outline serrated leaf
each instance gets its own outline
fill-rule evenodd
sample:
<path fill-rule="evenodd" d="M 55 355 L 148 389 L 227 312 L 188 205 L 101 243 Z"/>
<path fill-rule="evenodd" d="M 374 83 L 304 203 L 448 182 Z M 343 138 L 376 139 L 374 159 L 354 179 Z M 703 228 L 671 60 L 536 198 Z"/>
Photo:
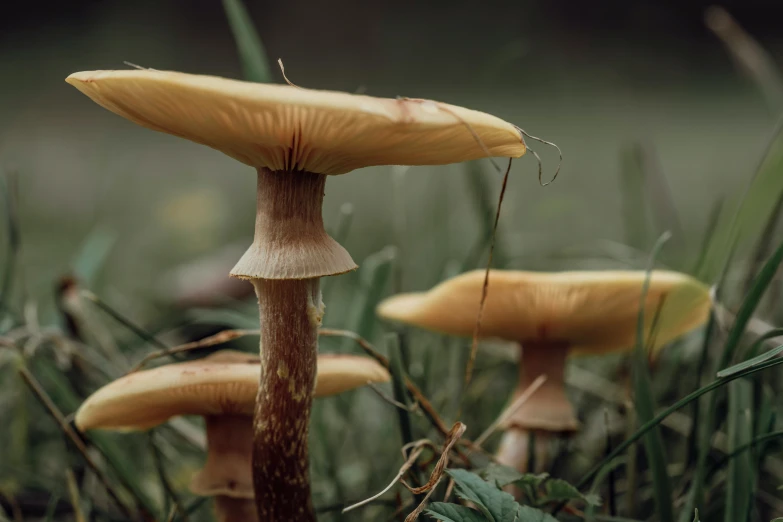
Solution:
<path fill-rule="evenodd" d="M 600 498 L 596 495 L 584 495 L 572 485 L 564 480 L 560 479 L 550 479 L 545 484 L 545 495 L 541 502 L 566 502 L 574 500 L 582 500 L 591 505 L 600 505 Z"/>
<path fill-rule="evenodd" d="M 520 479 L 514 481 L 514 484 L 521 487 L 529 486 L 535 489 L 539 488 L 545 481 L 549 479 L 549 474 L 545 472 L 538 474 L 526 473 L 522 475 Z"/>
<path fill-rule="evenodd" d="M 487 467 L 479 471 L 479 474 L 485 481 L 496 484 L 500 488 L 513 483 L 525 479 L 525 474 L 521 473 L 514 468 L 494 463 L 490 463 Z"/>
<path fill-rule="evenodd" d="M 446 522 L 486 522 L 488 519 L 478 511 L 459 505 L 447 503 L 436 502 L 431 504 L 424 513 L 435 519 Z"/>
<path fill-rule="evenodd" d="M 487 519 L 493 522 L 515 522 L 518 504 L 514 500 L 513 496 L 499 489 L 475 474 L 464 470 L 446 470 L 455 483 L 455 494 L 463 499 L 474 503 Z"/>
<path fill-rule="evenodd" d="M 538 509 L 527 506 L 520 505 L 517 509 L 516 518 L 516 522 L 559 522 L 553 516 Z"/>

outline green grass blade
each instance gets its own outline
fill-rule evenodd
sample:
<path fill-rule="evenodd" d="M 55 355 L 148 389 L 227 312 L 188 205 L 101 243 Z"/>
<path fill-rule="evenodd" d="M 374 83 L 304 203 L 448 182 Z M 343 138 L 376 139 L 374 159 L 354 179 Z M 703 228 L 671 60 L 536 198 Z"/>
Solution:
<path fill-rule="evenodd" d="M 783 192 L 781 192 L 768 218 L 761 234 L 758 240 L 749 264 L 745 278 L 745 282 L 743 286 L 743 293 L 746 293 L 751 287 L 755 276 L 759 271 L 763 265 L 764 260 L 770 255 L 769 249 L 774 243 L 774 237 L 778 222 L 783 211 Z"/>
<path fill-rule="evenodd" d="M 747 514 L 750 507 L 752 492 L 752 485 L 755 479 L 750 455 L 743 453 L 730 460 L 726 480 L 724 522 L 734 522 L 747 519 Z M 752 439 L 753 422 L 751 417 L 752 399 L 752 384 L 745 380 L 738 380 L 728 384 L 728 416 L 727 420 L 728 442 L 730 451 L 748 444 Z"/>
<path fill-rule="evenodd" d="M 593 484 L 586 496 L 597 496 L 599 492 L 599 485 L 605 480 L 611 476 L 609 475 L 622 466 L 627 466 L 627 459 L 623 457 L 616 457 L 610 462 L 600 471 L 598 472 L 593 480 Z M 589 522 L 593 520 L 597 520 L 598 515 L 596 512 L 598 505 L 594 503 L 589 503 L 585 508 L 585 519 Z"/>
<path fill-rule="evenodd" d="M 60 495 L 54 494 L 50 498 L 47 507 L 43 520 L 43 522 L 52 522 L 54 519 L 55 512 L 60 499 Z"/>
<path fill-rule="evenodd" d="M 730 362 L 750 320 L 768 286 L 774 277 L 783 259 L 783 243 L 781 243 L 773 254 L 767 261 L 753 283 L 736 316 L 734 324 L 730 330 L 717 366 L 718 371 L 724 369 Z M 710 399 L 709 404 L 700 422 L 701 433 L 698 443 L 698 456 L 690 490 L 686 499 L 685 507 L 681 515 L 680 521 L 685 522 L 685 514 L 690 513 L 693 509 L 701 507 L 705 477 L 708 470 L 707 461 L 711 448 L 711 442 L 715 429 L 715 414 L 718 403 L 718 395 L 713 395 Z M 761 363 L 755 366 L 723 378 L 727 380 L 738 375 L 742 375 L 754 368 L 765 367 L 766 363 Z"/>
<path fill-rule="evenodd" d="M 137 336 L 142 340 L 155 346 L 159 349 L 164 351 L 168 351 L 170 347 L 154 335 L 131 320 L 108 304 L 95 294 L 86 290 L 82 290 L 82 295 L 96 305 L 100 309 Z"/>
<path fill-rule="evenodd" d="M 633 147 L 625 147 L 621 154 L 620 188 L 622 195 L 621 201 L 622 207 L 622 216 L 625 233 L 625 244 L 641 248 L 646 246 L 649 233 L 649 228 L 647 212 L 647 201 L 644 187 L 645 183 L 644 172 L 636 158 Z"/>
<path fill-rule="evenodd" d="M 122 484 L 135 498 L 148 513 L 156 513 L 155 505 L 144 492 L 138 481 L 141 480 L 139 467 L 131 454 L 124 447 L 120 447 L 107 433 L 98 430 L 90 432 L 90 440 L 103 456 Z M 45 387 L 54 391 L 50 395 L 59 408 L 65 411 L 75 411 L 81 402 L 81 398 L 76 393 L 67 379 L 50 361 L 41 359 L 37 361 L 33 361 L 35 370 Z"/>
<path fill-rule="evenodd" d="M 223 0 L 223 6 L 231 28 L 240 58 L 245 79 L 253 82 L 270 83 L 273 79 L 263 44 L 245 7 L 241 0 Z"/>
<path fill-rule="evenodd" d="M 700 397 L 718 389 L 735 380 L 783 364 L 783 358 L 776 358 L 722 379 L 717 379 L 682 398 L 661 412 L 652 419 L 644 424 L 632 435 L 620 444 L 609 454 L 592 468 L 576 483 L 576 487 L 582 489 L 600 473 L 613 459 L 621 454 L 640 439 L 650 430 L 657 426 L 672 413 L 684 407 Z M 687 510 L 689 514 L 692 510 Z"/>
<path fill-rule="evenodd" d="M 385 338 L 390 364 L 390 371 L 392 379 L 393 392 L 394 400 L 401 404 L 405 405 L 406 409 L 399 408 L 395 408 L 398 415 L 398 421 L 403 445 L 408 445 L 414 441 L 410 413 L 411 403 L 405 382 L 406 376 L 400 343 L 399 335 L 395 333 L 388 333 Z M 416 486 L 420 486 L 421 482 L 415 467 L 411 471 Z M 423 496 L 417 495 L 417 505 L 423 501 Z"/>
<path fill-rule="evenodd" d="M 698 251 L 698 255 L 690 273 L 698 274 L 703 272 L 707 263 L 707 256 L 712 239 L 715 235 L 724 213 L 724 208 L 725 200 L 720 198 L 712 204 L 708 217 L 702 240 Z"/>
<path fill-rule="evenodd" d="M 399 336 L 395 333 L 390 333 L 386 335 L 386 345 L 389 356 L 394 398 L 398 403 L 403 404 L 410 409 L 410 400 L 406 390 L 404 365 L 401 354 Z M 397 407 L 400 428 L 404 445 L 413 442 L 412 428 L 409 411 Z"/>
<path fill-rule="evenodd" d="M 733 243 L 739 240 L 742 246 L 753 242 L 762 232 L 764 224 L 773 212 L 778 200 L 783 192 L 783 177 L 779 174 L 783 166 L 783 118 L 775 127 L 764 155 L 749 186 L 733 214 L 725 213 L 711 239 L 704 258 L 705 262 L 699 269 L 698 277 L 704 281 L 711 282 L 717 278 L 728 257 Z"/>
<path fill-rule="evenodd" d="M 716 376 L 720 378 L 729 376 L 742 371 L 746 369 L 757 365 L 775 357 L 781 353 L 783 353 L 783 345 L 781 345 L 760 355 L 756 356 L 718 372 Z M 757 344 L 760 343 L 769 338 L 783 335 L 783 329 L 776 329 L 768 336 L 764 336 L 761 341 L 757 341 Z"/>
<path fill-rule="evenodd" d="M 656 259 L 665 243 L 670 237 L 670 233 L 665 233 L 657 241 L 652 251 L 641 295 L 641 304 L 638 316 L 637 329 L 637 340 L 632 359 L 633 368 L 634 400 L 638 421 L 644 423 L 648 422 L 654 418 L 656 409 L 648 363 L 648 354 L 646 349 L 645 328 L 645 309 L 644 305 L 649 288 L 651 275 Z M 644 437 L 644 446 L 653 479 L 654 498 L 659 520 L 674 520 L 671 481 L 667 471 L 668 460 L 659 428 L 654 426 Z"/>
<path fill-rule="evenodd" d="M 73 271 L 77 278 L 84 286 L 91 287 L 93 286 L 100 270 L 103 266 L 117 239 L 117 234 L 112 230 L 102 227 L 98 227 L 89 234 L 80 248 L 71 264 Z"/>
<path fill-rule="evenodd" d="M 21 237 L 19 228 L 16 195 L 15 191 L 16 183 L 16 176 L 9 175 L 4 180 L 0 178 L 0 193 L 4 202 L 8 248 L 1 280 L 0 281 L 0 313 L 9 308 L 10 304 L 10 297 L 17 266 L 17 260 L 21 244 Z"/>
<path fill-rule="evenodd" d="M 377 321 L 375 309 L 386 291 L 392 274 L 392 265 L 396 257 L 396 249 L 392 247 L 388 247 L 366 258 L 360 271 L 361 280 L 359 289 L 354 296 L 350 314 L 346 328 L 356 333 L 361 337 L 367 339 L 371 338 Z M 342 351 L 346 351 L 354 342 L 349 339 L 344 339 L 342 346 Z"/>
<path fill-rule="evenodd" d="M 734 324 L 730 330 L 719 361 L 719 367 L 724 367 L 730 362 L 747 326 L 769 285 L 772 281 L 783 259 L 783 243 L 781 243 L 773 254 L 767 261 L 753 283 L 737 314 Z"/>
<path fill-rule="evenodd" d="M 635 159 L 638 163 L 639 170 L 643 172 L 644 189 L 649 198 L 653 216 L 658 222 L 657 231 L 671 231 L 673 240 L 678 247 L 684 244 L 684 235 L 678 211 L 674 202 L 670 185 L 661 166 L 653 145 L 649 143 L 636 143 L 633 149 Z"/>

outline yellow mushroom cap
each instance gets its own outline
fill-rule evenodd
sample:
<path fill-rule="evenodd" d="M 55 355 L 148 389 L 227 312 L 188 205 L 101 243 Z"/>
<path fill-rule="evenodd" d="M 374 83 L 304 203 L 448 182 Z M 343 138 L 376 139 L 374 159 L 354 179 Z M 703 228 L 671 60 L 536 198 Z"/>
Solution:
<path fill-rule="evenodd" d="M 635 345 L 642 289 L 647 273 L 643 271 L 593 271 L 548 273 L 494 270 L 490 274 L 487 298 L 481 321 L 481 335 L 515 341 L 556 341 L 569 343 L 572 353 L 590 354 L 624 350 Z M 427 292 L 402 294 L 388 298 L 379 305 L 377 311 L 381 317 L 452 335 L 471 336 L 475 326 L 484 279 L 484 270 L 476 270 L 443 282 Z M 648 335 L 657 314 L 653 350 L 658 349 L 670 341 L 704 323 L 708 317 L 711 301 L 707 287 L 689 276 L 676 272 L 658 270 L 651 272 L 651 280 L 645 303 L 645 330 Z"/>
<path fill-rule="evenodd" d="M 209 146 L 253 167 L 265 167 L 277 171 L 301 170 L 322 174 L 341 174 L 363 167 L 377 165 L 436 165 L 454 163 L 486 157 L 488 151 L 492 156 L 520 157 L 526 152 L 522 136 L 516 127 L 489 114 L 428 100 L 388 99 L 344 93 L 306 89 L 287 85 L 258 84 L 216 77 L 155 70 L 125 70 L 121 71 L 86 71 L 72 74 L 66 80 L 100 105 L 142 126 Z M 486 149 L 477 142 L 478 136 Z"/>
<path fill-rule="evenodd" d="M 129 374 L 110 383 L 93 393 L 76 412 L 75 421 L 78 428 L 83 431 L 91 429 L 139 430 L 151 428 L 166 421 L 173 416 L 184 415 L 216 416 L 221 415 L 241 415 L 252 416 L 257 392 L 260 371 L 258 358 L 242 352 L 223 350 L 201 360 L 166 365 Z M 341 393 L 372 382 L 389 381 L 389 374 L 379 363 L 367 357 L 343 354 L 328 354 L 318 356 L 318 376 L 314 396 L 319 397 Z"/>

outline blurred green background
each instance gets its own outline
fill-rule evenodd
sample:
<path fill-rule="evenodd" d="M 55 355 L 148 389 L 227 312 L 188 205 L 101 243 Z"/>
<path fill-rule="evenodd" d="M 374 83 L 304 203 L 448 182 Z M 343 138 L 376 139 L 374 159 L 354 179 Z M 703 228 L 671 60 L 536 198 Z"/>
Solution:
<path fill-rule="evenodd" d="M 716 247 L 712 270 L 696 270 L 718 208 L 725 226 L 763 158 L 783 105 L 778 78 L 761 85 L 747 74 L 703 21 L 707 2 L 363 2 L 358 0 L 261 2 L 245 2 L 272 62 L 282 57 L 289 79 L 300 86 L 390 96 L 431 98 L 492 113 L 560 146 L 565 156 L 558 179 L 541 188 L 532 154 L 514 162 L 500 221 L 495 266 L 521 269 L 644 268 L 655 241 L 665 229 L 675 234 L 661 255 L 661 265 L 700 275 L 707 284 L 716 283 L 725 252 Z M 252 236 L 256 185 L 252 170 L 213 150 L 138 127 L 100 108 L 63 81 L 68 74 L 80 70 L 125 68 L 124 60 L 146 67 L 241 78 L 243 70 L 220 1 L 104 1 L 14 3 L 0 21 L 0 170 L 15 179 L 20 245 L 11 292 L 4 297 L 15 316 L 0 325 L 4 333 L 20 322 L 67 327 L 54 295 L 62 276 L 71 273 L 127 319 L 174 345 L 226 327 L 252 327 L 257 322 L 252 299 L 217 297 L 184 310 L 179 295 L 228 271 Z M 326 326 L 352 329 L 384 348 L 383 326 L 373 318 L 374 303 L 391 292 L 425 290 L 443 278 L 486 263 L 487 240 L 501 179 L 486 160 L 464 166 L 367 168 L 328 180 L 324 222 L 363 268 L 325 282 Z M 323 507 L 362 499 L 379 490 L 393 477 L 402 462 L 395 410 L 366 389 L 319 402 L 314 413 L 313 450 L 316 504 Z M 39 517 L 53 499 L 45 493 L 64 489 L 62 466 L 83 467 L 77 455 L 67 452 L 58 431 L 8 365 L 2 365 L 0 413 L 14 427 L 0 433 L 0 491 L 29 501 Z M 604 408 L 610 408 L 616 440 L 633 430 L 624 426 L 625 360 L 602 359 L 586 362 L 599 394 L 570 389 L 586 427 L 552 470 L 573 480 L 604 452 Z M 449 423 L 456 419 L 468 342 L 406 330 L 407 369 Z M 512 348 L 486 343 L 462 412 L 473 438 L 501 411 L 516 378 Z M 87 393 L 127 368 L 106 368 L 110 376 L 75 373 L 58 357 L 25 355 L 30 366 L 66 414 L 72 412 Z M 114 463 L 159 511 L 165 503 L 144 435 L 111 435 L 95 440 L 115 457 Z M 655 393 L 663 406 L 698 387 L 699 333 L 670 350 L 656 369 Z M 737 308 L 754 242 L 780 193 L 780 168 L 771 170 L 746 208 L 759 211 L 727 274 L 727 305 Z M 782 7 L 775 2 L 733 2 L 723 4 L 760 43 L 775 67 L 783 62 Z M 116 346 L 125 359 L 135 361 L 154 347 L 93 307 L 81 303 L 81 318 L 91 326 L 89 344 Z M 163 427 L 157 440 L 183 499 L 189 474 L 200 465 L 200 454 Z M 350 515 L 324 514 L 328 520 L 379 520 L 393 512 L 389 501 Z M 776 489 L 781 469 L 765 486 L 760 516 L 783 513 Z M 674 466 L 686 457 L 684 431 L 664 431 Z M 545 181 L 553 175 L 558 159 L 555 149 L 530 141 L 543 160 Z M 652 509 L 651 484 L 642 478 L 638 513 L 624 512 L 632 519 Z M 351 342 L 325 338 L 322 351 L 359 351 Z M 181 265 L 216 255 L 213 263 L 182 275 Z M 0 260 L 10 253 L 8 228 L 0 229 Z M 416 437 L 433 436 L 426 422 L 416 417 Z M 760 313 L 774 325 L 780 311 L 773 305 Z M 254 351 L 256 340 L 249 338 L 234 346 Z M 90 482 L 83 489 L 88 497 L 101 489 Z M 773 227 L 769 249 L 780 240 Z"/>
<path fill-rule="evenodd" d="M 757 88 L 738 72 L 718 39 L 704 26 L 702 2 L 490 2 L 483 4 L 289 1 L 247 3 L 272 60 L 283 58 L 290 79 L 301 86 L 437 99 L 493 113 L 559 145 L 566 155 L 560 180 L 544 190 L 538 186 L 533 157 L 515 162 L 501 224 L 503 236 L 519 267 L 532 267 L 524 259 L 558 248 L 624 239 L 620 182 L 621 148 L 637 141 L 653 148 L 654 160 L 670 185 L 687 243 L 700 237 L 715 199 L 740 192 L 764 148 L 776 117 Z M 3 18 L 0 47 L 0 159 L 3 169 L 19 171 L 24 255 L 30 293 L 43 298 L 95 226 L 110 228 L 120 238 L 106 265 L 105 277 L 129 307 L 146 301 L 162 268 L 195 258 L 229 242 L 251 240 L 255 182 L 251 170 L 210 149 L 142 129 L 98 107 L 63 82 L 66 75 L 77 70 L 124 68 L 123 60 L 152 68 L 241 77 L 241 67 L 220 2 L 101 2 L 51 3 L 51 10 L 26 4 L 12 7 L 18 15 Z M 358 261 L 394 241 L 392 222 L 402 212 L 413 229 L 405 236 L 405 289 L 422 289 L 441 276 L 432 256 L 461 258 L 479 230 L 463 166 L 410 169 L 399 199 L 394 201 L 391 168 L 366 169 L 330 180 L 324 212 L 327 225 L 335 225 L 341 203 L 353 203 L 356 217 L 345 245 Z M 783 35 L 773 21 L 780 11 L 773 2 L 741 2 L 738 18 L 776 56 L 783 47 Z M 535 143 L 550 175 L 557 164 L 555 153 Z M 481 161 L 494 195 L 501 180 Z M 632 246 L 650 249 L 653 235 Z"/>

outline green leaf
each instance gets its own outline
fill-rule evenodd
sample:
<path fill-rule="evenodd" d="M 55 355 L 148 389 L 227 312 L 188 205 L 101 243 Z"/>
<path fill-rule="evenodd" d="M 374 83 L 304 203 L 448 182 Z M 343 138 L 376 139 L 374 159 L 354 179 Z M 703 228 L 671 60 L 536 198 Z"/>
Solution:
<path fill-rule="evenodd" d="M 505 486 L 524 479 L 526 475 L 521 473 L 514 468 L 494 463 L 490 463 L 487 467 L 479 471 L 479 475 L 486 481 L 496 484 L 499 489 Z"/>
<path fill-rule="evenodd" d="M 241 0 L 223 0 L 224 9 L 229 22 L 240 57 L 245 79 L 255 82 L 268 83 L 272 81 L 272 76 L 264 47 L 249 15 Z"/>
<path fill-rule="evenodd" d="M 553 516 L 538 509 L 523 505 L 519 505 L 517 509 L 516 518 L 516 522 L 559 522 Z"/>
<path fill-rule="evenodd" d="M 522 487 L 527 486 L 535 488 L 539 488 L 549 477 L 548 473 L 544 472 L 539 474 L 526 473 L 521 476 L 521 478 L 514 482 L 514 484 Z"/>
<path fill-rule="evenodd" d="M 514 522 L 518 505 L 511 495 L 499 489 L 492 484 L 485 481 L 475 474 L 464 470 L 456 469 L 446 471 L 455 482 L 455 494 L 463 499 L 474 503 L 481 512 L 492 522 Z"/>
<path fill-rule="evenodd" d="M 446 522 L 486 522 L 488 519 L 478 511 L 463 506 L 447 503 L 437 502 L 431 504 L 424 513 L 435 519 Z"/>
<path fill-rule="evenodd" d="M 693 522 L 700 522 L 699 513 L 698 509 L 695 509 L 694 512 L 694 517 Z"/>
<path fill-rule="evenodd" d="M 564 480 L 560 479 L 551 479 L 546 481 L 544 486 L 545 494 L 540 502 L 568 502 L 574 500 L 582 500 L 591 505 L 598 506 L 602 503 L 599 496 L 594 494 L 584 495 L 572 485 Z"/>

